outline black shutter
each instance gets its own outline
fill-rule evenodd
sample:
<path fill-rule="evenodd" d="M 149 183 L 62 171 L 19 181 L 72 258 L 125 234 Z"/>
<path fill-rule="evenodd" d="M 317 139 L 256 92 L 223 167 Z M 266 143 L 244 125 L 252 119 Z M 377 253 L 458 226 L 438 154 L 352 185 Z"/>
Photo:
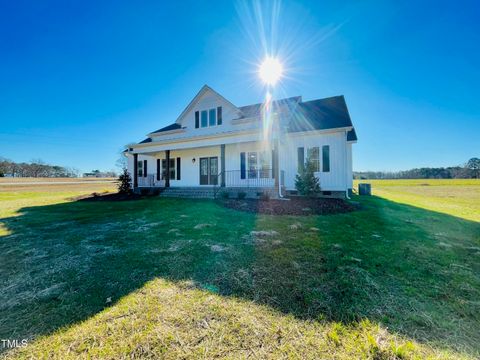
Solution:
<path fill-rule="evenodd" d="M 275 165 L 276 161 L 275 156 L 275 150 L 272 150 L 272 163 L 271 161 L 272 167 L 271 165 L 272 173 L 272 178 L 275 178 L 276 174 L 276 170 Z"/>
<path fill-rule="evenodd" d="M 147 177 L 147 160 L 144 160 L 144 177 Z"/>
<path fill-rule="evenodd" d="M 217 124 L 220 125 L 222 124 L 222 107 L 220 106 L 221 107 L 217 107 Z"/>
<path fill-rule="evenodd" d="M 246 177 L 246 159 L 245 152 L 241 152 L 240 155 L 240 160 L 241 164 L 240 165 L 241 179 L 245 179 Z"/>
<path fill-rule="evenodd" d="M 181 180 L 181 171 L 180 173 L 181 165 L 181 159 L 182 158 L 178 157 L 176 159 L 176 178 L 177 180 Z"/>
<path fill-rule="evenodd" d="M 199 111 L 196 111 L 195 114 L 195 128 L 199 128 Z"/>
<path fill-rule="evenodd" d="M 330 164 L 329 147 L 328 145 L 324 145 L 323 147 L 322 145 L 322 171 L 325 172 L 329 172 L 330 170 Z"/>
<path fill-rule="evenodd" d="M 156 177 L 157 181 L 160 181 L 160 159 L 157 159 L 156 164 L 157 165 L 156 172 Z"/>
<path fill-rule="evenodd" d="M 299 173 L 303 171 L 304 167 L 304 149 L 303 147 L 299 147 L 297 150 L 297 158 L 298 164 L 297 169 Z"/>

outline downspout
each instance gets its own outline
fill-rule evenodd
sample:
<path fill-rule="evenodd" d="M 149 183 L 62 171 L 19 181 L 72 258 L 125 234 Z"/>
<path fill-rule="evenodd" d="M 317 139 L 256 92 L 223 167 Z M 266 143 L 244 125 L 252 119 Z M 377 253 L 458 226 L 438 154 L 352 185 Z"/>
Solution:
<path fill-rule="evenodd" d="M 280 165 L 279 157 L 280 149 L 279 144 L 279 140 L 278 138 L 275 142 L 275 148 L 276 157 L 275 155 L 276 169 L 276 176 L 278 183 L 278 195 L 280 198 L 284 198 L 283 197 L 281 189 L 281 173 L 279 163 Z"/>
<path fill-rule="evenodd" d="M 344 161 L 345 165 L 344 169 L 346 170 L 345 179 L 345 185 L 346 189 L 345 192 L 345 196 L 347 200 L 351 200 L 350 199 L 348 192 L 348 172 L 347 167 L 348 169 L 347 152 L 347 143 L 348 135 L 346 130 L 345 132 L 345 152 Z"/>

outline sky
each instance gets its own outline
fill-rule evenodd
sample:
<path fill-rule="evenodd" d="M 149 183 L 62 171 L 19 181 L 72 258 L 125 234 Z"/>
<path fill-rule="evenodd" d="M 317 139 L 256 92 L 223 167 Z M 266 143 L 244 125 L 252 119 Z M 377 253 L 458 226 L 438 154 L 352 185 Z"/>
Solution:
<path fill-rule="evenodd" d="M 285 67 L 285 76 L 275 90 L 274 98 L 302 95 L 303 101 L 344 94 L 359 140 L 354 146 L 354 170 L 397 170 L 428 166 L 449 166 L 465 163 L 470 157 L 480 157 L 480 6 L 476 1 L 220 1 L 0 1 L 0 155 L 18 162 L 40 159 L 48 163 L 78 168 L 82 171 L 115 169 L 115 164 L 126 144 L 143 140 L 146 134 L 173 122 L 203 85 L 207 84 L 238 106 L 261 102 L 266 92 L 257 75 L 258 63 L 267 55 L 277 56 Z"/>

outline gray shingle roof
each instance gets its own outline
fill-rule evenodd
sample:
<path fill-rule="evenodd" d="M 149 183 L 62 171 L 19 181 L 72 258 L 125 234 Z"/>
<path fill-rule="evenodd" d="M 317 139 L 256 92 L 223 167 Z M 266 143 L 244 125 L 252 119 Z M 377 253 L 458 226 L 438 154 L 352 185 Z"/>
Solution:
<path fill-rule="evenodd" d="M 243 113 L 243 118 L 255 117 L 260 115 L 263 103 L 259 103 L 257 104 L 250 105 L 239 107 L 239 110 Z M 293 97 L 287 98 L 272 101 L 272 107 L 278 107 L 289 106 L 294 107 L 296 103 L 301 102 L 301 96 L 297 96 Z"/>
<path fill-rule="evenodd" d="M 357 135 L 354 127 L 353 129 L 348 132 L 347 135 L 347 141 L 356 141 L 358 140 Z"/>
<path fill-rule="evenodd" d="M 173 130 L 180 129 L 181 127 L 181 125 L 177 123 L 172 123 L 174 124 L 171 124 L 155 131 L 151 133 L 158 133 Z"/>
<path fill-rule="evenodd" d="M 299 96 L 277 100 L 272 102 L 272 107 L 280 107 L 287 111 L 289 115 L 283 119 L 286 121 L 288 132 L 298 132 L 349 127 L 353 126 L 345 100 L 344 96 L 338 96 L 304 102 L 302 102 Z M 261 115 L 262 103 L 244 106 L 238 108 L 242 114 L 242 118 L 246 118 L 255 117 Z M 176 122 L 153 132 L 151 134 L 181 129 L 181 125 Z M 347 141 L 357 141 L 357 136 L 354 128 L 347 133 Z M 152 142 L 152 138 L 148 138 L 140 142 L 140 144 Z"/>
<path fill-rule="evenodd" d="M 354 126 L 351 121 L 343 95 L 333 97 L 309 101 L 300 103 L 288 125 L 288 132 L 297 132 L 315 130 L 319 130 Z"/>

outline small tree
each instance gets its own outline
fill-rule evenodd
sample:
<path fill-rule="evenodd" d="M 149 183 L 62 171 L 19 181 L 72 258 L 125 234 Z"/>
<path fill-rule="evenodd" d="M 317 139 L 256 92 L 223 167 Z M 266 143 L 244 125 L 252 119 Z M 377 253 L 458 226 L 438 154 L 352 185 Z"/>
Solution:
<path fill-rule="evenodd" d="M 308 158 L 304 166 L 296 176 L 295 181 L 295 186 L 298 191 L 301 195 L 308 196 L 312 196 L 320 192 L 320 186 L 318 178 L 315 175 L 315 167 L 313 162 Z"/>
<path fill-rule="evenodd" d="M 472 173 L 472 177 L 477 178 L 479 178 L 480 176 L 480 159 L 478 158 L 472 158 L 467 162 L 466 166 L 471 172 Z"/>
<path fill-rule="evenodd" d="M 122 174 L 119 176 L 118 181 L 118 189 L 119 193 L 123 194 L 127 194 L 131 193 L 132 189 L 131 188 L 132 184 L 132 180 L 130 175 L 127 169 L 125 168 L 124 167 Z"/>

